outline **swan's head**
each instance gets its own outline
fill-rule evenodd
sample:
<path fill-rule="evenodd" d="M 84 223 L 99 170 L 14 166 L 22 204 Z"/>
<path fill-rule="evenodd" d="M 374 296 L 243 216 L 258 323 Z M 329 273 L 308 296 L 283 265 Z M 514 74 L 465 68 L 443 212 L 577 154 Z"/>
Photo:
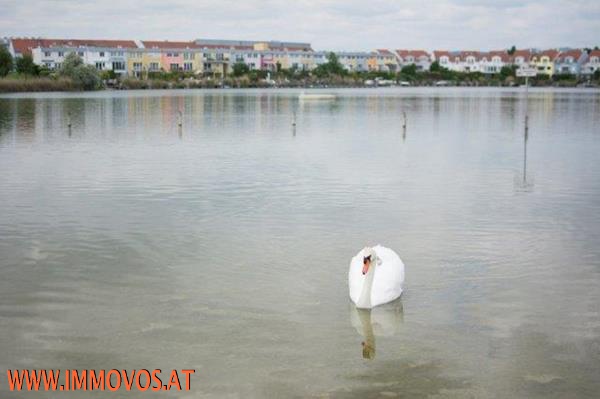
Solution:
<path fill-rule="evenodd" d="M 362 274 L 365 275 L 368 271 L 371 264 L 375 264 L 376 258 L 376 254 L 374 250 L 370 247 L 367 247 L 363 249 L 363 267 Z"/>

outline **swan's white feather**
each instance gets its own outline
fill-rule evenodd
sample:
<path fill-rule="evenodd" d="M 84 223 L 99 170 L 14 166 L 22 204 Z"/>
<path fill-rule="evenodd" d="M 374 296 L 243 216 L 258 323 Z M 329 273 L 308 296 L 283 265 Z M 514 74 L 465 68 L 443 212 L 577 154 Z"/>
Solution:
<path fill-rule="evenodd" d="M 380 263 L 374 266 L 375 275 L 374 275 L 371 293 L 371 308 L 394 300 L 402 295 L 404 279 L 404 264 L 398 255 L 392 250 L 377 244 L 373 249 L 380 260 Z M 349 270 L 349 292 L 351 300 L 356 304 L 359 300 L 365 279 L 362 273 L 363 263 L 363 249 L 356 256 L 351 259 Z"/>

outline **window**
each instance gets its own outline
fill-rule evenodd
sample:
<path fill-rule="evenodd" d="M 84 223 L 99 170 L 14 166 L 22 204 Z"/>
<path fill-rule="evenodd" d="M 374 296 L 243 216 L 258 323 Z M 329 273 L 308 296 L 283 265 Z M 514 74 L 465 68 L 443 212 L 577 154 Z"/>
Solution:
<path fill-rule="evenodd" d="M 133 65 L 133 70 L 136 71 L 141 71 L 142 69 L 142 63 L 138 62 L 134 62 Z"/>
<path fill-rule="evenodd" d="M 96 61 L 95 66 L 97 70 L 101 70 L 105 69 L 105 62 L 97 62 Z"/>
<path fill-rule="evenodd" d="M 44 54 L 45 57 L 49 57 L 51 56 L 51 52 L 49 51 L 45 51 Z"/>
<path fill-rule="evenodd" d="M 103 52 L 99 52 L 99 56 L 102 57 L 106 56 L 105 55 L 105 53 Z"/>
<path fill-rule="evenodd" d="M 64 52 L 63 51 L 59 51 L 58 54 L 59 57 L 64 57 Z"/>
<path fill-rule="evenodd" d="M 188 62 L 184 63 L 184 70 L 187 71 L 192 71 L 193 69 L 193 64 L 191 62 Z"/>
<path fill-rule="evenodd" d="M 84 52 L 82 51 L 80 51 L 77 53 L 79 57 L 83 57 L 84 56 Z"/>
<path fill-rule="evenodd" d="M 178 71 L 179 69 L 179 64 L 175 63 L 171 63 L 170 66 L 170 70 L 173 71 Z"/>
<path fill-rule="evenodd" d="M 158 71 L 159 69 L 159 64 L 156 62 L 151 62 L 149 66 L 149 70 L 152 71 Z"/>
<path fill-rule="evenodd" d="M 112 62 L 112 69 L 115 71 L 120 71 L 125 70 L 125 63 L 121 61 L 116 61 Z"/>

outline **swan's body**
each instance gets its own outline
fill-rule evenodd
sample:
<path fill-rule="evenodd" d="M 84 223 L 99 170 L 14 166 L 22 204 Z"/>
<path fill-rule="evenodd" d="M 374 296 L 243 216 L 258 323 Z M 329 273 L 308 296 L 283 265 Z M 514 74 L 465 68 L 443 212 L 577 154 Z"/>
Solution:
<path fill-rule="evenodd" d="M 403 290 L 404 276 L 404 264 L 397 254 L 392 250 L 380 245 L 370 248 L 365 248 L 358 253 L 350 262 L 349 274 L 349 292 L 351 300 L 355 303 L 358 308 L 369 309 L 382 304 L 390 302 L 401 296 Z M 370 256 L 370 265 L 364 275 L 363 260 Z"/>

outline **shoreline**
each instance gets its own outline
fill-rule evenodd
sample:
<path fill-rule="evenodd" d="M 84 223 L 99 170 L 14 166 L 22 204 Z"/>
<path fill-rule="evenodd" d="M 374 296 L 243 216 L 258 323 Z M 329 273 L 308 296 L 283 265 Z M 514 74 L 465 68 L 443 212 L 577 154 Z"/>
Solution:
<path fill-rule="evenodd" d="M 289 95 L 296 97 L 304 91 L 312 91 L 320 93 L 327 93 L 338 94 L 338 98 L 342 98 L 353 93 L 370 92 L 374 95 L 383 97 L 390 96 L 402 96 L 423 93 L 435 93 L 442 96 L 448 95 L 452 96 L 462 92 L 470 92 L 474 95 L 478 93 L 525 93 L 525 87 L 516 87 L 477 86 L 465 87 L 457 86 L 439 87 L 431 86 L 418 86 L 404 87 L 396 86 L 394 87 L 319 87 L 307 88 L 285 87 L 247 88 L 208 88 L 200 89 L 196 88 L 184 89 L 127 89 L 121 90 L 109 88 L 91 91 L 42 91 L 20 92 L 0 92 L 0 99 L 21 98 L 47 98 L 77 97 L 86 98 L 91 97 L 154 96 L 202 95 L 202 93 L 211 94 L 234 95 L 244 93 L 262 92 L 274 95 L 280 94 L 284 96 Z M 551 92 L 562 93 L 600 93 L 600 87 L 555 87 L 549 86 L 541 87 L 529 87 L 529 95 L 531 96 L 537 93 Z"/>
<path fill-rule="evenodd" d="M 96 90 L 84 90 L 76 88 L 71 85 L 67 88 L 57 87 L 61 84 L 50 84 L 43 82 L 38 86 L 29 84 L 25 87 L 30 90 L 2 90 L 0 87 L 0 95 L 36 93 L 79 93 L 110 92 L 155 91 L 200 91 L 223 90 L 287 90 L 291 89 L 302 90 L 337 90 L 341 89 L 378 90 L 391 90 L 395 89 L 406 90 L 427 88 L 436 89 L 525 89 L 524 85 L 459 84 L 451 85 L 442 85 L 420 84 L 407 86 L 401 85 L 370 86 L 364 85 L 317 85 L 305 86 L 283 85 L 239 86 L 216 85 L 208 87 L 171 85 L 165 86 L 161 85 L 156 87 L 152 86 L 138 87 L 106 87 Z M 589 90 L 600 89 L 600 85 L 593 84 L 561 85 L 543 85 L 529 86 L 530 90 L 540 89 L 575 90 Z"/>

